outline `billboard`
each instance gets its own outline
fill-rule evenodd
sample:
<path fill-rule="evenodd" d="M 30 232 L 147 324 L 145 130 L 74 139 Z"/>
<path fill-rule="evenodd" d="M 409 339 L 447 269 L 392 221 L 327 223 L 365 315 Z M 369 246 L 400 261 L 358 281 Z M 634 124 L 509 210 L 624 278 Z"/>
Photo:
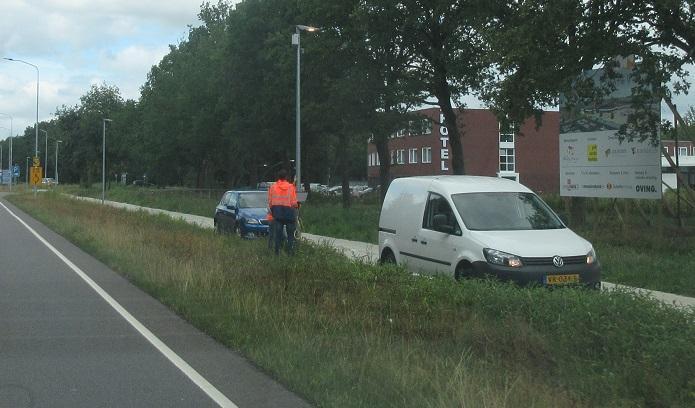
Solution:
<path fill-rule="evenodd" d="M 575 101 L 570 105 L 563 96 L 560 102 L 560 134 L 559 149 L 560 171 L 560 196 L 657 199 L 662 197 L 661 179 L 661 156 L 660 147 L 653 145 L 651 140 L 639 141 L 619 140 L 618 131 L 627 121 L 628 115 L 632 112 L 631 91 L 634 84 L 630 77 L 630 69 L 623 68 L 616 71 L 621 75 L 613 80 L 614 90 L 599 101 Z M 587 78 L 600 78 L 603 74 L 602 70 L 591 70 L 586 73 Z M 653 104 L 655 112 L 659 114 L 659 100 Z"/>

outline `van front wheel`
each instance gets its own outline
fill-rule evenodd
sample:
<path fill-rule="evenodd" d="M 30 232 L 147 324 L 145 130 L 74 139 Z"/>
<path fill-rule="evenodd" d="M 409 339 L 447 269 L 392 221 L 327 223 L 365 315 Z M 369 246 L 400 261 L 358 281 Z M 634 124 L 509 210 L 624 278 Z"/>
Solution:
<path fill-rule="evenodd" d="M 464 261 L 464 262 L 459 263 L 456 268 L 454 277 L 458 281 L 462 280 L 463 279 L 471 277 L 473 274 L 473 270 L 472 265 L 468 262 Z"/>

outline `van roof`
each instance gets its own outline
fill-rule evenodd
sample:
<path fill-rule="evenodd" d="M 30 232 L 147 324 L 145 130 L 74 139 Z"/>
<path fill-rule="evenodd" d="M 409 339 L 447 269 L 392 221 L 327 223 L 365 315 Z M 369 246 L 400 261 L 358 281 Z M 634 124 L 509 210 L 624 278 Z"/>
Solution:
<path fill-rule="evenodd" d="M 494 177 L 476 176 L 444 175 L 439 176 L 424 176 L 410 177 L 413 179 L 418 179 L 424 181 L 431 181 L 431 186 L 440 188 L 442 192 L 450 194 L 478 192 L 532 192 L 530 189 L 515 181 L 503 178 Z"/>

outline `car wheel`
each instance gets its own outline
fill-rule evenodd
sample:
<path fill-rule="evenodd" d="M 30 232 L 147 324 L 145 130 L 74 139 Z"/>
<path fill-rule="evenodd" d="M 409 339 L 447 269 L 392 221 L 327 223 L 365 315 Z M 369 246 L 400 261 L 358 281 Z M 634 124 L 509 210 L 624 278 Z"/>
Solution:
<path fill-rule="evenodd" d="M 214 224 L 216 233 L 219 234 L 223 234 L 224 232 L 221 222 L 220 222 L 217 220 L 215 220 Z"/>
<path fill-rule="evenodd" d="M 473 270 L 472 265 L 466 262 L 461 262 L 456 268 L 454 278 L 458 281 L 463 279 L 470 278 L 473 274 Z"/>
<path fill-rule="evenodd" d="M 383 265 L 393 265 L 397 264 L 395 256 L 391 250 L 390 249 L 386 249 L 382 254 L 380 262 Z"/>

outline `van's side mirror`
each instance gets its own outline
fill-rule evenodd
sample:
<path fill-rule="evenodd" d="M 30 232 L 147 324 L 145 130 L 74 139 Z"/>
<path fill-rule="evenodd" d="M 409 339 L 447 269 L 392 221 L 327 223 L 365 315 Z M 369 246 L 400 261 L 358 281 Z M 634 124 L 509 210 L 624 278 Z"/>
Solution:
<path fill-rule="evenodd" d="M 433 218 L 433 226 L 435 231 L 441 232 L 449 234 L 454 234 L 454 226 L 448 224 L 448 217 L 444 214 L 436 214 Z"/>

